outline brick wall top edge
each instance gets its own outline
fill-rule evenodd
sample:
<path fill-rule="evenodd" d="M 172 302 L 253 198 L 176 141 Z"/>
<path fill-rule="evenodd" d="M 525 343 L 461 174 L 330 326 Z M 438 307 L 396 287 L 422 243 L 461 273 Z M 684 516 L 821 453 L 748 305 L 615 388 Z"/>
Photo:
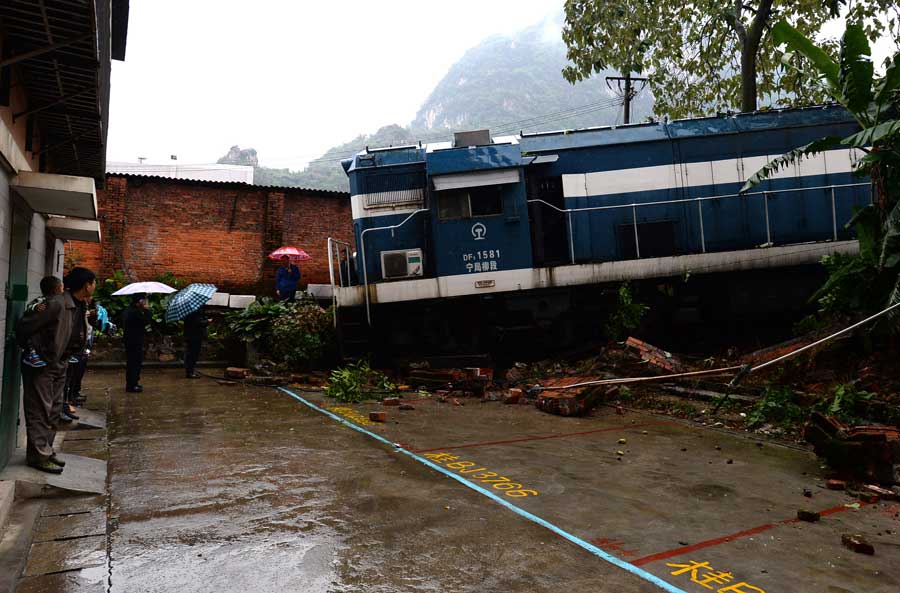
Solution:
<path fill-rule="evenodd" d="M 135 180 L 144 184 L 154 184 L 177 185 L 189 187 L 196 187 L 200 186 L 224 188 L 244 188 L 251 191 L 280 193 L 284 195 L 304 195 L 322 197 L 329 197 L 337 199 L 349 199 L 350 194 L 346 192 L 314 188 L 258 185 L 240 182 L 222 181 L 190 180 L 148 175 L 114 173 L 108 173 L 105 180 L 122 179 Z"/>

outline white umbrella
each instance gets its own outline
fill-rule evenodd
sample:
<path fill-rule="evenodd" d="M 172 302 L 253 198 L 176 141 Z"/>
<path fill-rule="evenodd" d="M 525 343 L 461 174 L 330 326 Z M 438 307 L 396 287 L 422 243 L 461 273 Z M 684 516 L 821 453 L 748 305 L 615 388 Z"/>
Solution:
<path fill-rule="evenodd" d="M 176 292 L 177 290 L 163 283 L 151 281 L 152 282 L 137 282 L 129 284 L 111 294 L 114 296 L 122 296 L 143 293 L 155 293 L 168 294 Z"/>

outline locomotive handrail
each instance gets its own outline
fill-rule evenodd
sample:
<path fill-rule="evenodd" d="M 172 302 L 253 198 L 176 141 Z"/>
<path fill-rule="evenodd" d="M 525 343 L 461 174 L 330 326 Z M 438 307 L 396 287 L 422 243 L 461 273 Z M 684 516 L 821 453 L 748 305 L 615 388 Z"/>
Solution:
<path fill-rule="evenodd" d="M 413 211 L 402 221 L 398 224 L 381 227 L 375 227 L 364 229 L 360 234 L 360 250 L 362 257 L 362 262 L 363 280 L 365 296 L 367 322 L 370 327 L 371 325 L 370 303 L 367 276 L 366 252 L 365 247 L 365 234 L 371 231 L 394 230 L 404 225 L 417 214 L 430 211 L 426 208 Z"/>
<path fill-rule="evenodd" d="M 820 186 L 782 189 L 743 193 L 735 193 L 712 196 L 645 202 L 576 208 L 561 208 L 542 199 L 536 198 L 527 200 L 528 203 L 540 203 L 567 216 L 567 230 L 571 263 L 575 265 L 574 242 L 571 217 L 572 213 L 632 208 L 635 240 L 636 254 L 640 259 L 640 248 L 638 238 L 636 211 L 638 207 L 688 203 L 698 203 L 698 209 L 702 252 L 706 253 L 705 235 L 703 221 L 702 202 L 706 201 L 738 197 L 763 196 L 764 200 L 767 238 L 767 244 L 771 244 L 771 229 L 769 220 L 768 201 L 771 194 L 805 191 L 826 190 L 831 190 L 831 198 L 833 230 L 833 240 L 837 240 L 837 226 L 834 190 L 840 188 L 870 186 L 865 181 L 860 183 L 838 184 Z"/>
<path fill-rule="evenodd" d="M 332 292 L 332 299 L 333 319 L 335 327 L 337 327 L 337 297 L 335 289 L 335 280 L 333 260 L 335 245 L 343 246 L 347 257 L 347 263 L 348 267 L 347 274 L 348 286 L 351 284 L 350 279 L 350 261 L 351 257 L 350 252 L 351 244 L 348 242 L 328 237 L 327 242 L 329 273 Z M 343 281 L 339 274 L 339 285 L 343 288 Z M 340 268 L 340 256 L 338 256 L 338 265 Z"/>

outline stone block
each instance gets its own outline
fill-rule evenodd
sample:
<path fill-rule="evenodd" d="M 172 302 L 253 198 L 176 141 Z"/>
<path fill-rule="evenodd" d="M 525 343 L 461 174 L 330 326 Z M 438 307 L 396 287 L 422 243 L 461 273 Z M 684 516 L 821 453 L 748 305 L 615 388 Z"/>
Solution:
<path fill-rule="evenodd" d="M 257 299 L 254 295 L 230 295 L 229 300 L 228 306 L 231 308 L 245 309 Z"/>

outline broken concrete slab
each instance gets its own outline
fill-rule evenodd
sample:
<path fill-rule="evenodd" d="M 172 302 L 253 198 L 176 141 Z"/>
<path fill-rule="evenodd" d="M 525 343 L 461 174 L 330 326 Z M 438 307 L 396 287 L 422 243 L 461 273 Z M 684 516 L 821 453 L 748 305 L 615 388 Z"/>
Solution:
<path fill-rule="evenodd" d="M 751 403 L 758 402 L 760 398 L 743 394 L 730 392 L 719 392 L 710 390 L 689 388 L 671 384 L 663 384 L 659 386 L 666 391 L 678 395 L 699 399 L 706 401 L 718 401 L 724 398 Z"/>
<path fill-rule="evenodd" d="M 106 563 L 106 535 L 36 543 L 32 545 L 27 564 L 22 576 L 35 576 L 74 570 L 103 565 Z"/>
<path fill-rule="evenodd" d="M 71 431 L 66 433 L 65 442 L 75 441 L 101 439 L 106 439 L 107 433 L 106 429 L 79 429 L 81 430 Z"/>
<path fill-rule="evenodd" d="M 92 429 L 106 429 L 106 418 L 104 413 L 98 412 L 90 409 L 80 408 L 77 412 L 79 419 L 75 422 L 75 426 L 70 429 L 70 431 L 74 431 Z"/>
<path fill-rule="evenodd" d="M 108 574 L 105 566 L 101 566 L 86 568 L 81 570 L 30 577 L 20 580 L 15 593 L 105 593 Z"/>
<path fill-rule="evenodd" d="M 66 462 L 66 467 L 62 474 L 51 474 L 39 471 L 26 465 L 24 449 L 16 449 L 11 457 L 7 467 L 0 471 L 0 480 L 12 480 L 42 486 L 50 486 L 70 491 L 102 494 L 106 492 L 107 465 L 105 461 L 70 454 L 60 453 L 59 457 Z"/>
<path fill-rule="evenodd" d="M 43 517 L 39 519 L 34 532 L 34 542 L 41 542 L 90 536 L 102 535 L 106 534 L 106 512 L 94 512 L 92 513 L 84 513 Z"/>
<path fill-rule="evenodd" d="M 89 495 L 77 494 L 79 495 L 59 496 L 45 499 L 45 503 L 41 513 L 43 517 L 62 515 L 69 515 L 77 513 L 90 513 L 105 512 L 107 505 L 107 499 L 105 495 Z"/>

